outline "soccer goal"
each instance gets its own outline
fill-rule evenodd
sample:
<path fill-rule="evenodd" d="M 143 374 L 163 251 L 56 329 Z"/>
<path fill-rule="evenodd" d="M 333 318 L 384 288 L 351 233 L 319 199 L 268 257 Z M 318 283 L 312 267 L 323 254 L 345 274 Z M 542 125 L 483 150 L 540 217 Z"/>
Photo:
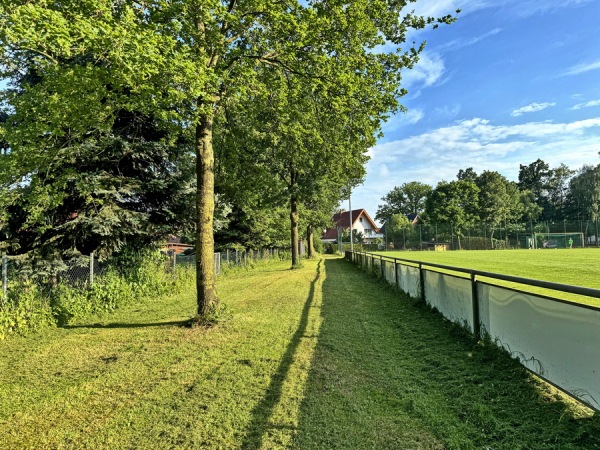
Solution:
<path fill-rule="evenodd" d="M 579 232 L 577 233 L 534 233 L 534 244 L 536 248 L 557 248 L 584 247 L 584 240 L 583 233 Z"/>

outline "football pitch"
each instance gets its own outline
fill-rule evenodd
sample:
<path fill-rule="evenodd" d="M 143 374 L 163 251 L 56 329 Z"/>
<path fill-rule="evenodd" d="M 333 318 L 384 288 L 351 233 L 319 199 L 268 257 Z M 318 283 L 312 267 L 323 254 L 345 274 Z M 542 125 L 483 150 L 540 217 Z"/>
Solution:
<path fill-rule="evenodd" d="M 377 252 L 382 255 L 409 260 L 433 263 L 500 274 L 511 275 L 520 277 L 586 287 L 600 289 L 600 269 L 599 265 L 600 249 L 593 248 L 575 249 L 549 249 L 515 250 L 449 251 L 444 252 L 422 251 L 407 251 Z M 531 287 L 527 287 L 527 291 L 535 292 L 577 302 L 600 306 L 600 299 L 593 299 Z M 525 286 L 494 280 L 494 284 L 508 285 L 521 290 Z"/>

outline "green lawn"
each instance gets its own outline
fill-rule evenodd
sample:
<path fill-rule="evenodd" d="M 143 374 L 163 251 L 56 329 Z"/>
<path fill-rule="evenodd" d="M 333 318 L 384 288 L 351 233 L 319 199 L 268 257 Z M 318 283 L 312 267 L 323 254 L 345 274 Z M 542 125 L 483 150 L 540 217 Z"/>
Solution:
<path fill-rule="evenodd" d="M 429 251 L 411 251 L 377 252 L 382 255 L 399 258 L 440 264 L 501 274 L 512 275 L 521 277 L 600 289 L 600 272 L 598 268 L 600 257 L 600 249 L 593 248 L 575 249 L 496 250 L 458 251 L 435 252 Z M 600 306 L 600 300 L 556 292 L 528 286 L 527 290 L 561 298 L 593 305 Z M 506 283 L 495 280 L 491 282 L 523 289 L 522 285 Z"/>
<path fill-rule="evenodd" d="M 194 295 L 158 299 L 141 305 L 127 307 L 110 316 L 47 331 L 27 338 L 12 337 L 0 343 L 0 448 L 137 449 L 205 448 L 210 449 L 480 449 L 581 449 L 600 448 L 600 419 L 581 407 L 565 402 L 554 391 L 532 378 L 517 362 L 498 350 L 478 343 L 425 307 L 372 278 L 339 257 L 305 262 L 303 269 L 288 271 L 288 263 L 273 263 L 253 271 L 233 273 L 219 280 L 220 296 L 234 314 L 229 322 L 207 330 L 186 328 L 182 325 L 194 310 Z"/>

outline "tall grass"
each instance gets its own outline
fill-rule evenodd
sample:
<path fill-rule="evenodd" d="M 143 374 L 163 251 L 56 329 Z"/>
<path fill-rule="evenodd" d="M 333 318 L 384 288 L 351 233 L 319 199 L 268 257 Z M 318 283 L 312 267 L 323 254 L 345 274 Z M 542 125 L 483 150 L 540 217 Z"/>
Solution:
<path fill-rule="evenodd" d="M 65 281 L 54 284 L 46 284 L 34 281 L 30 278 L 24 278 L 11 283 L 6 296 L 0 295 L 0 340 L 13 333 L 24 334 L 37 331 L 46 326 L 53 325 L 65 325 L 74 320 L 79 320 L 91 315 L 111 312 L 124 305 L 156 296 L 180 292 L 184 289 L 193 287 L 194 277 L 194 269 L 189 267 L 179 267 L 174 272 L 166 270 L 165 257 L 155 250 L 136 253 L 128 252 L 109 262 L 109 269 L 95 280 L 92 286 L 73 285 Z"/>

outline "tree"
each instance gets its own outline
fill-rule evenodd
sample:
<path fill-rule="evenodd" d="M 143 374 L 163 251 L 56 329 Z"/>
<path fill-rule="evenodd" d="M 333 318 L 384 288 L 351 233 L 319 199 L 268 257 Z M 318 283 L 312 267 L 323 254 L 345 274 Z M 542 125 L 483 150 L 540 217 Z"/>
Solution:
<path fill-rule="evenodd" d="M 521 218 L 531 223 L 539 218 L 543 208 L 539 206 L 535 201 L 534 193 L 528 190 L 524 191 L 519 191 L 519 196 L 520 210 L 522 215 Z"/>
<path fill-rule="evenodd" d="M 85 137 L 92 127 L 101 136 L 110 130 L 117 110 L 126 109 L 159 116 L 165 128 L 174 127 L 193 136 L 196 159 L 196 267 L 198 304 L 197 319 L 214 311 L 218 304 L 213 263 L 214 241 L 213 232 L 215 155 L 213 145 L 216 119 L 228 102 L 233 102 L 262 87 L 256 67 L 267 65 L 310 80 L 371 79 L 383 90 L 400 96 L 400 68 L 411 68 L 423 47 L 378 54 L 376 48 L 386 43 L 396 46 L 403 44 L 408 28 L 422 28 L 431 23 L 450 23 L 453 19 L 448 16 L 439 19 L 418 17 L 409 13 L 402 17 L 403 2 L 373 2 L 361 0 L 337 4 L 322 1 L 296 2 L 193 0 L 122 2 L 102 0 L 25 3 L 19 0 L 6 0 L 0 8 L 0 65 L 5 76 L 15 79 L 25 72 L 45 80 L 21 97 L 8 99 L 18 116 L 19 132 L 12 135 L 11 149 L 28 155 L 32 170 L 42 170 L 52 162 L 55 155 L 66 150 L 65 145 L 57 145 L 56 136 Z M 325 83 L 325 89 L 336 89 L 335 83 Z M 360 87 L 350 82 L 341 86 Z"/>
<path fill-rule="evenodd" d="M 570 181 L 569 186 L 568 202 L 571 204 L 572 211 L 580 217 L 588 218 L 596 222 L 600 217 L 600 165 L 596 166 L 584 165 Z"/>
<path fill-rule="evenodd" d="M 518 179 L 518 183 L 520 190 L 530 190 L 535 196 L 536 203 L 541 204 L 542 199 L 546 185 L 547 179 L 550 173 L 549 165 L 539 158 L 536 161 L 528 165 L 520 165 Z"/>
<path fill-rule="evenodd" d="M 491 226 L 490 240 L 493 249 L 493 236 L 496 229 L 504 223 L 506 229 L 506 224 L 510 221 L 517 219 L 520 215 L 519 206 L 519 191 L 515 183 L 510 182 L 503 176 L 495 171 L 484 171 L 476 179 L 476 184 L 479 189 L 479 215 L 480 219 Z"/>
<path fill-rule="evenodd" d="M 400 187 L 395 187 L 381 199 L 386 203 L 379 205 L 376 215 L 376 219 L 383 222 L 395 214 L 402 214 L 406 215 L 413 214 L 417 214 L 423 211 L 425 206 L 425 201 L 432 189 L 429 185 L 416 181 L 412 181 L 401 185 Z"/>
<path fill-rule="evenodd" d="M 546 187 L 547 198 L 546 202 L 547 210 L 545 216 L 548 220 L 557 220 L 565 218 L 566 201 L 568 192 L 569 180 L 575 172 L 563 163 L 557 167 L 550 170 L 547 178 Z"/>
<path fill-rule="evenodd" d="M 479 189 L 475 183 L 463 180 L 449 182 L 443 181 L 436 186 L 426 200 L 426 206 L 425 210 L 430 221 L 436 223 L 446 223 L 451 224 L 452 228 L 458 239 L 458 247 L 461 248 L 460 238 L 464 235 L 464 231 L 474 224 L 478 214 L 478 199 Z"/>
<path fill-rule="evenodd" d="M 412 231 L 412 224 L 410 220 L 403 214 L 393 214 L 390 218 L 385 224 L 387 236 L 387 242 L 391 241 L 395 243 L 401 240 L 403 247 L 405 247 L 406 241 L 406 235 Z"/>

